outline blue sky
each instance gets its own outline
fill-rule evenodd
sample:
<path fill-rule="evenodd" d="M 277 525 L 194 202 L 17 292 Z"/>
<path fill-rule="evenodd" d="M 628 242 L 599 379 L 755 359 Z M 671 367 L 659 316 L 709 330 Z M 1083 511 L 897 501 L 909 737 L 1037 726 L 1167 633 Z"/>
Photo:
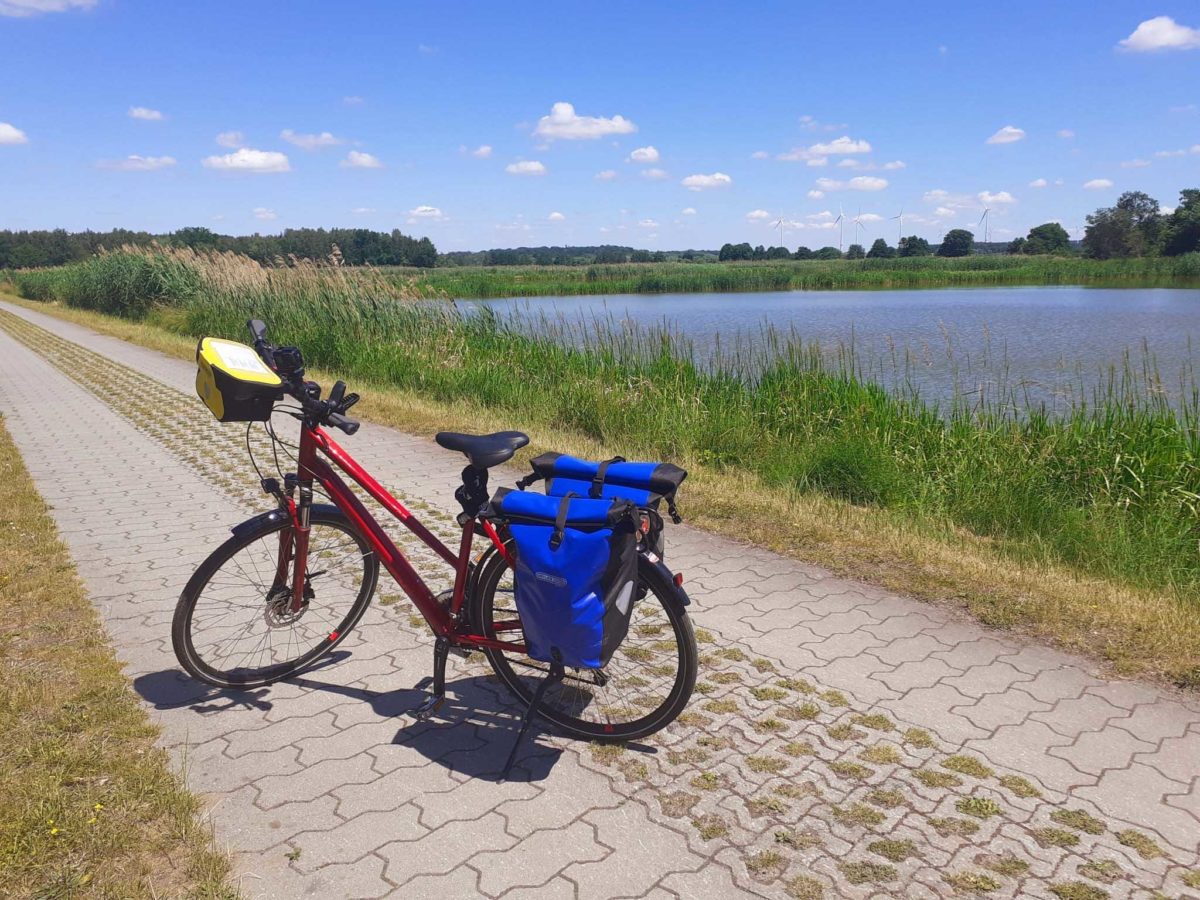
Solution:
<path fill-rule="evenodd" d="M 1005 240 L 1049 219 L 1077 229 L 1086 213 L 1128 189 L 1144 189 L 1170 207 L 1181 188 L 1200 186 L 1200 10 L 1194 1 L 958 4 L 951 16 L 926 4 L 524 3 L 152 2 L 148 0 L 0 0 L 0 38 L 6 75 L 0 89 L 0 228 L 138 228 L 161 232 L 192 224 L 237 234 L 304 226 L 355 225 L 429 235 L 442 250 L 524 245 L 615 243 L 661 249 L 713 248 L 726 241 L 777 244 L 781 217 L 787 246 L 838 244 L 834 216 L 863 214 L 862 240 L 896 240 L 901 207 L 906 231 L 935 239 L 951 227 L 976 227 L 984 206 L 990 207 L 992 237 Z"/>

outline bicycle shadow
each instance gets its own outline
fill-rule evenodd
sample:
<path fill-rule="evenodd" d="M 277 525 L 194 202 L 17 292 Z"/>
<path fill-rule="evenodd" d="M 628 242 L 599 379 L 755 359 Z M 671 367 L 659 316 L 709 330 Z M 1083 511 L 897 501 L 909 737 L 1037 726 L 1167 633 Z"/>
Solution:
<path fill-rule="evenodd" d="M 483 781 L 538 782 L 547 778 L 566 748 L 553 725 L 537 718 L 521 742 L 513 769 L 505 779 L 502 770 L 518 734 L 524 709 L 492 675 L 467 675 L 448 678 L 446 701 L 434 716 L 423 722 L 408 717 L 427 696 L 424 685 L 380 691 L 313 677 L 351 655 L 341 650 L 299 676 L 280 683 L 308 690 L 315 690 L 367 703 L 381 719 L 404 719 L 388 744 L 410 749 L 453 772 Z M 217 688 L 198 682 L 179 669 L 168 669 L 135 677 L 133 684 L 139 695 L 157 709 L 189 708 L 204 716 L 239 708 L 269 711 L 277 701 L 270 700 L 271 686 L 245 691 Z M 629 744 L 629 750 L 654 753 L 654 749 L 645 745 Z"/>

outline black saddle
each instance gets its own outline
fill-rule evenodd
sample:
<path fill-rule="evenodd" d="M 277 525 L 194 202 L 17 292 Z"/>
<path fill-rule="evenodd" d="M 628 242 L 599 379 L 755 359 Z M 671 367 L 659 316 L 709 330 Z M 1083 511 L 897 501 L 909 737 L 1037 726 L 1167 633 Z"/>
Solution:
<path fill-rule="evenodd" d="M 500 464 L 510 459 L 517 449 L 529 444 L 529 437 L 523 433 L 515 431 L 508 431 L 484 435 L 476 435 L 448 432 L 440 432 L 435 435 L 435 442 L 444 448 L 464 453 L 472 465 L 481 468 L 489 468 Z"/>

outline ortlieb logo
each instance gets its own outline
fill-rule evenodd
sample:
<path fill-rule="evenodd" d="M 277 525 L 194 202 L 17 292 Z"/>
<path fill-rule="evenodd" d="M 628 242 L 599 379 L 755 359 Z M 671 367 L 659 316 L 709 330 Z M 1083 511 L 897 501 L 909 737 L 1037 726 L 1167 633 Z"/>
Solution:
<path fill-rule="evenodd" d="M 537 580 L 549 583 L 557 587 L 565 587 L 568 583 L 566 578 L 552 574 L 540 571 L 535 573 Z"/>

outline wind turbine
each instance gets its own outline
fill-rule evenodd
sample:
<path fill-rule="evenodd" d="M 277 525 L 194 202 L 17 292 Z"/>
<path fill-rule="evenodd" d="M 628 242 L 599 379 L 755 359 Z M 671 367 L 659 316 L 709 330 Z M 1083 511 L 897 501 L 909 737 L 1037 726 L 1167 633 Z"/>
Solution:
<path fill-rule="evenodd" d="M 785 221 L 781 212 L 779 219 L 773 224 L 779 228 L 780 238 L 780 247 L 784 246 L 784 227 Z"/>
<path fill-rule="evenodd" d="M 844 213 L 841 205 L 839 203 L 839 214 L 834 223 L 837 224 L 839 229 L 839 252 L 842 252 L 843 248 L 843 231 Z"/>
<path fill-rule="evenodd" d="M 857 215 L 852 221 L 855 227 L 855 239 L 857 244 L 861 245 L 861 240 L 860 233 L 861 229 L 865 227 L 862 222 L 861 206 Z"/>
<path fill-rule="evenodd" d="M 982 225 L 984 229 L 984 243 L 988 243 L 989 227 L 989 217 L 990 209 L 989 207 L 985 207 L 978 224 Z"/>
<path fill-rule="evenodd" d="M 898 246 L 903 237 L 903 206 L 897 216 L 890 217 L 891 220 L 899 220 L 898 235 Z"/>

